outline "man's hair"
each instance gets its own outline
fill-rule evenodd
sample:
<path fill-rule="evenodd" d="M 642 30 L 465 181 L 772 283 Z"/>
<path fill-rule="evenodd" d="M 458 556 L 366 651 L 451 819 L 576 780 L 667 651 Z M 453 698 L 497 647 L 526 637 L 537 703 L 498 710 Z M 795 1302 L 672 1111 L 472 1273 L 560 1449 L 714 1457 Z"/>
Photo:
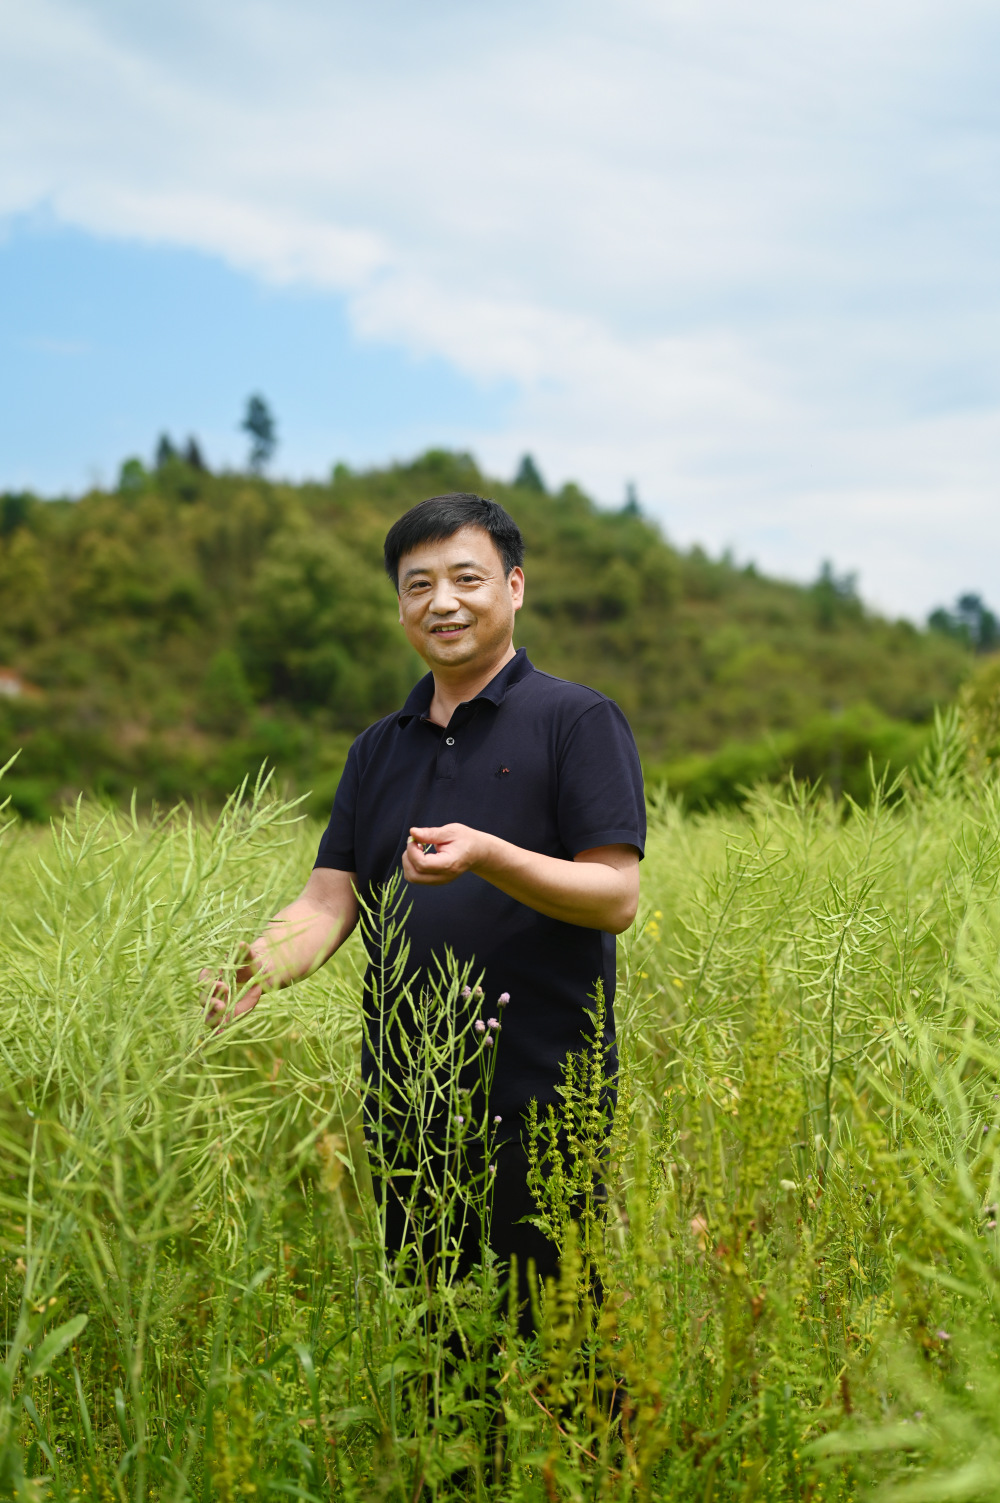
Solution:
<path fill-rule="evenodd" d="M 496 502 L 473 493 L 452 493 L 426 499 L 409 509 L 391 527 L 385 539 L 384 550 L 385 570 L 399 592 L 398 570 L 400 558 L 422 544 L 447 539 L 466 526 L 478 527 L 487 532 L 500 555 L 506 576 L 523 562 L 524 544 L 519 528 L 507 512 Z"/>

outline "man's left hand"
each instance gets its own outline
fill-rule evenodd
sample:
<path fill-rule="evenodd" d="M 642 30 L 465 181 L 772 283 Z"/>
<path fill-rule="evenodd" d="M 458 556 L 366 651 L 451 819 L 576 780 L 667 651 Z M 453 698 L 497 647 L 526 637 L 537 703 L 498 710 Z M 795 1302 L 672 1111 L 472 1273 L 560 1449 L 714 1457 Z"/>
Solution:
<path fill-rule="evenodd" d="M 497 836 L 455 822 L 439 827 L 411 827 L 402 860 L 403 875 L 409 884 L 444 885 L 471 871 L 520 902 L 549 918 L 617 934 L 633 923 L 638 899 L 638 849 L 625 843 L 579 850 L 572 859 L 551 856 L 513 845 Z"/>
<path fill-rule="evenodd" d="M 453 823 L 440 827 L 411 827 L 402 860 L 403 875 L 407 882 L 428 885 L 445 885 L 465 873 L 473 870 L 487 858 L 491 836 L 459 823 Z"/>

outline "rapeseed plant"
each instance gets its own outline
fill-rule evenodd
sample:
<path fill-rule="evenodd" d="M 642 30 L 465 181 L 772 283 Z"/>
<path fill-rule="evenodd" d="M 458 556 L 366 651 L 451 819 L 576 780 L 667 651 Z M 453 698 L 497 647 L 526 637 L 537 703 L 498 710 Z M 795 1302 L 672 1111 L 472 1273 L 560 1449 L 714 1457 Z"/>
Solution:
<path fill-rule="evenodd" d="M 503 1130 L 485 1106 L 510 997 L 482 997 L 475 969 L 446 962 L 430 988 L 409 988 L 396 889 L 367 914 L 387 961 L 375 995 L 405 1028 L 378 1032 L 384 1090 L 364 1092 L 356 1065 L 363 1029 L 360 937 L 317 974 L 216 1035 L 204 1026 L 195 977 L 207 957 L 229 957 L 300 884 L 317 832 L 262 782 L 242 790 L 213 823 L 177 810 L 149 820 L 80 803 L 47 833 L 11 826 L 0 838 L 0 1234 L 0 1495 L 25 1500 L 393 1499 L 618 1500 L 974 1500 L 1000 1495 L 1000 1377 L 996 1307 L 1000 1277 L 1000 805 L 986 717 L 972 746 L 969 709 L 940 719 L 923 763 L 906 786 L 877 790 L 864 810 L 795 787 L 757 792 L 742 813 L 689 816 L 667 797 L 655 802 L 640 919 L 620 945 L 618 1101 L 609 1093 L 596 994 L 594 1046 L 569 1063 L 558 1106 L 537 1111 L 530 1134 L 537 1217 L 563 1249 L 560 1279 L 540 1288 L 531 1268 L 500 1269 L 488 1250 L 491 1148 Z M 390 1196 L 398 1196 L 413 1234 L 402 1248 L 384 1251 Z M 535 1334 L 521 1335 L 516 1310 L 534 1300 Z"/>

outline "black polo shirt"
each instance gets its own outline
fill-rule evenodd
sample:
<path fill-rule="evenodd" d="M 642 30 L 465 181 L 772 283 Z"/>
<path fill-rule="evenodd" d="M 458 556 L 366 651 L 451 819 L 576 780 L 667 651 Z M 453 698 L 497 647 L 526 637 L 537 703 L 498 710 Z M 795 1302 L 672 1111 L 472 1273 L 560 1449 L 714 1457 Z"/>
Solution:
<path fill-rule="evenodd" d="M 413 689 L 402 711 L 376 722 L 353 742 L 315 865 L 356 872 L 359 892 L 369 903 L 399 867 L 410 827 L 462 822 L 525 848 L 567 860 L 586 849 L 623 843 L 644 851 L 645 808 L 640 764 L 630 726 L 615 703 L 594 690 L 535 670 L 522 648 L 474 699 L 457 707 L 445 729 L 427 720 L 434 689 L 430 673 Z M 483 975 L 483 1016 L 503 1019 L 490 1108 L 512 1116 L 532 1098 L 552 1102 L 566 1056 L 585 1042 L 596 982 L 602 978 L 609 1009 L 606 1039 L 614 1063 L 615 936 L 548 918 L 510 897 L 474 873 L 442 886 L 405 886 L 406 930 L 411 947 L 407 971 L 435 975 L 447 948 Z M 366 1044 L 362 1062 L 366 1079 L 372 1074 L 373 1056 Z M 511 1002 L 500 1011 L 497 998 L 506 991 Z"/>

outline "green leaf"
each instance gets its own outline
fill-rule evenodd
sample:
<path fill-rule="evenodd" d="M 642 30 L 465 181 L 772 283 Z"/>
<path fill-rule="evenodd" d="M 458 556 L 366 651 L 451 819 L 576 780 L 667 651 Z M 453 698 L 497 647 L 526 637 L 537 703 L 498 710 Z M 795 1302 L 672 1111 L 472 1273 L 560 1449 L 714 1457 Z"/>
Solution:
<path fill-rule="evenodd" d="M 79 1335 L 87 1324 L 88 1317 L 85 1313 L 72 1318 L 48 1334 L 35 1352 L 26 1374 L 29 1379 L 37 1376 L 46 1371 L 56 1359 Z"/>

